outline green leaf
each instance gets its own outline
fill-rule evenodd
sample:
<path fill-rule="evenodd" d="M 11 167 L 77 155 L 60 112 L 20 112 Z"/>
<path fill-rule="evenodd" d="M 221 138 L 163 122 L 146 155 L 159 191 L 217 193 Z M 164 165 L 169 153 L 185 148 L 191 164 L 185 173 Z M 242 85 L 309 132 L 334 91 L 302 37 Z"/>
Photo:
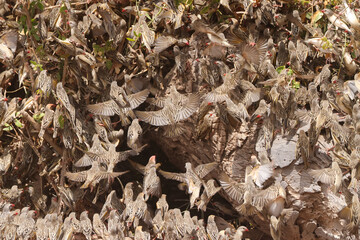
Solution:
<path fill-rule="evenodd" d="M 152 19 L 148 13 L 148 12 L 145 11 L 145 15 L 149 20 L 153 20 Z"/>
<path fill-rule="evenodd" d="M 289 75 L 289 76 L 293 75 L 294 71 L 290 68 L 288 68 L 287 71 L 287 75 Z"/>
<path fill-rule="evenodd" d="M 108 70 L 110 70 L 113 64 L 111 60 L 106 60 L 106 63 L 105 63 Z"/>
<path fill-rule="evenodd" d="M 64 128 L 64 119 L 63 115 L 60 115 L 58 119 L 61 130 L 62 129 Z"/>
<path fill-rule="evenodd" d="M 33 115 L 34 120 L 40 123 L 42 119 L 45 114 L 45 113 L 40 112 L 42 113 L 37 113 Z"/>
<path fill-rule="evenodd" d="M 299 89 L 300 87 L 300 82 L 293 80 L 292 83 L 292 87 L 296 89 Z"/>
<path fill-rule="evenodd" d="M 67 10 L 66 6 L 64 4 L 63 6 L 61 6 L 59 11 L 61 12 L 59 13 L 65 14 L 65 10 Z"/>
<path fill-rule="evenodd" d="M 38 1 L 37 6 L 39 9 L 39 10 L 43 11 L 44 9 L 44 7 L 42 3 L 40 2 L 42 1 Z"/>
<path fill-rule="evenodd" d="M 312 14 L 309 12 L 306 13 L 306 18 L 310 20 L 312 18 Z"/>
<path fill-rule="evenodd" d="M 279 66 L 277 69 L 276 67 L 276 71 L 280 74 L 285 68 L 285 66 Z"/>
<path fill-rule="evenodd" d="M 135 40 L 131 38 L 125 38 L 129 41 L 135 42 Z"/>
<path fill-rule="evenodd" d="M 37 42 L 38 40 L 39 42 L 40 38 L 38 34 L 34 33 L 33 36 Z"/>
<path fill-rule="evenodd" d="M 2 129 L 5 131 L 9 131 L 13 130 L 13 127 L 7 123 L 4 124 L 5 128 Z"/>
<path fill-rule="evenodd" d="M 14 120 L 15 125 L 19 128 L 23 128 L 23 124 L 17 119 Z"/>

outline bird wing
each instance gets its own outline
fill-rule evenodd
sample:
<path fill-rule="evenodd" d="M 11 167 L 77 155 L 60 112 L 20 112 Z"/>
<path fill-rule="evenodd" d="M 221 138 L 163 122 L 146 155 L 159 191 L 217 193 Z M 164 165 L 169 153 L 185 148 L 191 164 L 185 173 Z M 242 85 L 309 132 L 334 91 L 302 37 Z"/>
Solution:
<path fill-rule="evenodd" d="M 114 178 L 122 175 L 130 171 L 118 172 L 110 172 L 100 171 L 98 172 L 97 172 L 94 178 L 96 180 L 101 180 L 107 178 Z"/>
<path fill-rule="evenodd" d="M 193 94 L 190 94 L 185 101 L 184 100 L 181 104 L 180 110 L 179 108 L 176 114 L 175 114 L 174 118 L 176 122 L 186 119 L 192 115 L 195 111 L 197 111 L 200 101 L 200 95 L 197 93 Z"/>
<path fill-rule="evenodd" d="M 174 173 L 161 170 L 159 170 L 159 173 L 164 177 L 167 179 L 175 180 L 181 182 L 185 183 L 186 181 L 186 177 L 184 173 Z"/>
<path fill-rule="evenodd" d="M 204 177 L 217 167 L 218 163 L 216 162 L 211 162 L 213 163 L 203 164 L 199 165 L 194 169 L 196 174 L 202 179 Z"/>
<path fill-rule="evenodd" d="M 130 95 L 129 94 L 128 98 L 130 105 L 131 109 L 135 109 L 136 108 L 146 100 L 149 94 L 149 90 L 147 89 L 145 89 L 141 91 Z"/>
<path fill-rule="evenodd" d="M 85 181 L 87 177 L 87 173 L 86 172 L 88 171 L 83 171 L 81 172 L 75 172 L 77 173 L 67 172 L 66 171 L 65 176 L 72 181 L 81 182 Z"/>
<path fill-rule="evenodd" d="M 332 184 L 334 181 L 334 175 L 333 171 L 329 168 L 324 168 L 326 169 L 310 170 L 309 173 L 315 180 L 315 181 L 319 181 L 325 184 Z"/>
<path fill-rule="evenodd" d="M 118 156 L 116 160 L 115 159 L 115 163 L 121 162 L 127 160 L 129 156 L 135 156 L 139 154 L 140 153 L 134 150 L 125 150 L 127 151 L 118 152 L 117 154 Z"/>
<path fill-rule="evenodd" d="M 219 102 L 226 101 L 229 99 L 227 92 L 226 94 L 219 93 L 223 91 L 219 88 L 224 88 L 226 87 L 223 83 L 221 86 L 205 95 L 204 100 L 205 101 L 209 103 Z M 223 90 L 224 91 L 226 91 L 226 89 Z M 225 87 L 222 87 L 223 86 Z"/>
<path fill-rule="evenodd" d="M 166 98 L 164 97 L 158 97 L 154 98 L 148 98 L 146 101 L 152 105 L 154 105 L 160 108 L 163 108 L 165 105 Z"/>
<path fill-rule="evenodd" d="M 176 38 L 175 38 L 171 36 L 161 36 L 157 38 L 154 44 L 155 45 L 154 50 L 155 53 L 159 53 L 166 49 L 177 42 Z"/>
<path fill-rule="evenodd" d="M 139 120 L 146 122 L 154 126 L 163 126 L 171 124 L 171 122 L 169 118 L 165 115 L 163 110 L 159 110 L 157 111 L 134 111 L 136 116 L 140 119 Z"/>
<path fill-rule="evenodd" d="M 260 209 L 266 205 L 268 203 L 278 197 L 278 188 L 280 188 L 276 185 L 272 185 L 272 186 L 264 190 L 262 190 L 257 193 L 253 195 L 253 204 L 254 206 L 258 206 Z"/>
<path fill-rule="evenodd" d="M 220 184 L 221 186 L 232 199 L 239 203 L 242 202 L 245 190 L 245 186 L 244 183 L 240 183 L 233 181 L 229 182 L 221 180 L 220 179 Z"/>
<path fill-rule="evenodd" d="M 133 167 L 142 174 L 144 175 L 145 173 L 145 166 L 135 162 L 131 160 L 129 160 L 129 161 L 132 166 Z"/>
<path fill-rule="evenodd" d="M 82 167 L 91 166 L 93 162 L 93 158 L 89 157 L 87 154 L 83 154 L 85 155 L 79 159 L 74 165 L 76 167 Z"/>
<path fill-rule="evenodd" d="M 106 153 L 106 151 L 105 151 L 101 153 L 97 153 L 89 151 L 85 153 L 87 154 L 86 155 L 90 158 L 92 162 L 97 161 L 101 163 L 105 163 L 106 164 L 108 163 L 108 159 Z"/>
<path fill-rule="evenodd" d="M 120 110 L 119 107 L 114 100 L 108 100 L 110 101 L 102 102 L 103 103 L 92 104 L 87 106 L 87 110 L 92 113 L 98 115 L 108 116 L 112 116 L 116 114 L 120 114 Z"/>

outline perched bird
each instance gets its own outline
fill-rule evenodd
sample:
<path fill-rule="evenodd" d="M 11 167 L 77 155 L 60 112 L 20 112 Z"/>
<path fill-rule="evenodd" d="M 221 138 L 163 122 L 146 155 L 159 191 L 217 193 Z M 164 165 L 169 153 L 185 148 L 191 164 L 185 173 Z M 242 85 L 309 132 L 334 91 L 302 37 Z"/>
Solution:
<path fill-rule="evenodd" d="M 275 216 L 271 216 L 270 221 L 270 231 L 271 235 L 274 240 L 281 240 L 281 223 L 280 219 L 276 218 Z"/>
<path fill-rule="evenodd" d="M 208 218 L 207 222 L 207 226 L 206 228 L 208 235 L 209 236 L 211 240 L 217 240 L 219 237 L 219 231 L 214 219 L 215 217 L 214 215 L 210 215 Z"/>
<path fill-rule="evenodd" d="M 73 229 L 73 233 L 82 233 L 82 226 L 80 222 L 76 217 L 76 213 L 75 212 L 71 212 L 69 215 L 71 227 Z"/>
<path fill-rule="evenodd" d="M 9 189 L 2 189 L 0 190 L 2 198 L 7 200 L 11 202 L 13 202 L 17 201 L 21 194 L 23 190 L 22 188 L 18 188 L 18 185 L 14 185 Z"/>
<path fill-rule="evenodd" d="M 41 127 L 39 133 L 39 138 L 42 139 L 44 135 L 45 131 L 51 124 L 53 122 L 54 112 L 51 108 L 51 107 L 56 106 L 52 104 L 48 104 L 45 108 L 45 112 L 41 122 Z"/>
<path fill-rule="evenodd" d="M 75 44 L 83 46 L 86 51 L 91 52 L 87 46 L 87 41 L 84 35 L 84 34 L 81 33 L 78 27 L 77 20 L 75 19 L 73 14 L 70 14 L 70 20 L 68 21 L 71 31 L 70 41 L 74 42 Z"/>
<path fill-rule="evenodd" d="M 234 234 L 234 239 L 239 239 L 241 240 L 243 236 L 243 232 L 247 232 L 249 231 L 248 228 L 247 228 L 244 226 L 240 226 L 236 231 L 235 236 Z"/>
<path fill-rule="evenodd" d="M 122 233 L 120 227 L 120 217 L 116 210 L 111 210 L 108 221 L 108 228 L 107 230 L 109 234 L 110 239 L 120 239 L 121 233 Z"/>
<path fill-rule="evenodd" d="M 80 215 L 80 223 L 82 231 L 82 232 L 85 236 L 87 240 L 91 240 L 92 239 L 91 234 L 92 236 L 93 229 L 91 221 L 88 216 L 88 211 L 83 211 Z"/>
<path fill-rule="evenodd" d="M 58 239 L 59 236 L 61 231 L 61 227 L 64 223 L 64 230 L 66 226 L 65 221 L 63 222 L 61 217 L 56 214 L 57 213 L 51 213 L 53 214 L 48 214 L 45 216 L 46 222 L 46 227 L 48 230 L 49 235 L 49 239 L 52 240 Z"/>
<path fill-rule="evenodd" d="M 109 233 L 108 232 L 106 226 L 102 220 L 101 219 L 98 213 L 95 213 L 93 216 L 93 221 L 92 223 L 94 232 L 99 236 L 104 239 L 105 239 L 106 235 L 107 237 Z"/>
<path fill-rule="evenodd" d="M 26 211 L 20 214 L 19 221 L 20 224 L 19 225 L 16 232 L 18 237 L 25 240 L 31 239 L 35 232 L 35 227 L 36 223 L 34 219 L 32 218 L 35 216 L 36 212 L 37 211 L 31 210 L 30 211 Z"/>
<path fill-rule="evenodd" d="M 169 206 L 166 200 L 166 194 L 162 194 L 160 198 L 158 200 L 156 204 L 157 209 L 160 210 L 162 216 L 164 216 L 167 211 L 168 211 L 169 207 Z"/>
<path fill-rule="evenodd" d="M 128 129 L 127 136 L 127 143 L 128 147 L 136 151 L 140 148 L 141 144 L 141 139 L 143 131 L 139 123 L 139 119 L 134 119 Z"/>
<path fill-rule="evenodd" d="M 309 166 L 310 150 L 310 146 L 309 139 L 306 134 L 304 130 L 301 130 L 299 134 L 299 138 L 297 142 L 296 149 L 296 153 L 297 159 L 299 159 L 301 155 L 303 161 L 305 165 L 305 169 L 307 169 Z"/>
<path fill-rule="evenodd" d="M 70 101 L 70 100 L 63 86 L 62 82 L 59 82 L 56 87 L 56 93 L 58 98 L 62 104 L 67 110 L 70 115 L 71 122 L 74 127 L 75 125 L 75 108 Z M 60 121 L 57 119 L 56 119 L 56 120 Z"/>
<path fill-rule="evenodd" d="M 346 0 L 343 0 L 343 2 L 345 10 L 345 14 L 344 14 L 347 21 L 351 26 L 353 29 L 359 33 L 360 33 L 360 23 L 355 13 L 348 5 Z"/>
<path fill-rule="evenodd" d="M 65 240 L 72 239 L 74 232 L 75 231 L 72 224 L 72 216 L 71 218 L 70 215 L 64 219 L 63 224 L 61 230 L 62 231 L 58 238 L 55 239 L 61 239 Z"/>
<path fill-rule="evenodd" d="M 47 220 L 42 218 L 38 218 L 36 222 L 35 229 L 36 227 L 36 236 L 37 240 L 45 240 L 49 238 L 49 231 L 47 227 Z"/>
<path fill-rule="evenodd" d="M 137 228 L 136 226 L 134 240 L 150 240 L 151 238 L 150 233 L 146 231 L 147 232 L 142 231 L 142 226 L 138 226 Z"/>
<path fill-rule="evenodd" d="M 160 197 L 162 192 L 161 190 L 161 186 L 160 179 L 157 175 L 156 173 L 157 169 L 159 166 L 159 164 L 156 164 L 156 156 L 154 155 L 149 158 L 148 165 L 144 166 L 133 161 L 129 161 L 133 167 L 144 175 L 143 184 L 143 189 L 145 196 L 145 201 L 147 201 L 149 197 L 150 196 L 154 195 L 158 197 Z"/>

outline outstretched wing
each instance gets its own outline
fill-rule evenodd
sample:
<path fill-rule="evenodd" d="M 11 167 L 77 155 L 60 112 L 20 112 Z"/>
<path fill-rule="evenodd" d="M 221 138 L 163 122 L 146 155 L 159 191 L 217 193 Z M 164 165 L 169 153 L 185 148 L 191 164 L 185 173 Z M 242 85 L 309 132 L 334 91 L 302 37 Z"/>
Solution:
<path fill-rule="evenodd" d="M 116 114 L 120 114 L 120 110 L 119 107 L 114 100 L 108 100 L 110 101 L 102 102 L 103 103 L 92 104 L 87 106 L 87 110 L 92 113 L 98 115 L 108 116 L 112 116 Z"/>

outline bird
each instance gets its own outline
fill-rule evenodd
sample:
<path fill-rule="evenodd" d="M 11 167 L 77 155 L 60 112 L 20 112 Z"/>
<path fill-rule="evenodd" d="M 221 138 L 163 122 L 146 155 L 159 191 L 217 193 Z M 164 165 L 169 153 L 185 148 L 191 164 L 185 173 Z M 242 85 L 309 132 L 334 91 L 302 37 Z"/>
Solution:
<path fill-rule="evenodd" d="M 253 120 L 263 118 L 269 116 L 270 112 L 269 106 L 264 99 L 261 99 L 259 103 L 259 106 L 251 116 L 250 119 L 250 121 L 255 121 Z"/>
<path fill-rule="evenodd" d="M 66 172 L 65 176 L 69 179 L 73 181 L 80 182 L 84 182 L 84 184 L 79 188 L 87 188 L 90 186 L 92 192 L 93 187 L 101 180 L 107 178 L 114 178 L 122 175 L 128 172 L 129 171 L 121 172 L 110 172 L 106 171 L 101 167 L 99 162 L 98 161 L 94 161 L 90 169 L 85 171 L 77 172 L 74 173 L 70 172 Z"/>
<path fill-rule="evenodd" d="M 77 21 L 76 20 L 76 16 L 73 15 L 75 14 L 70 14 L 70 21 L 69 19 L 68 24 L 70 27 L 71 35 L 69 40 L 75 43 L 75 44 L 83 46 L 86 51 L 91 52 L 89 48 L 87 46 L 87 40 L 84 35 L 84 34 L 81 33 L 78 27 Z"/>
<path fill-rule="evenodd" d="M 281 240 L 281 223 L 280 219 L 276 218 L 275 216 L 271 216 L 270 221 L 270 231 L 271 235 L 274 240 Z"/>
<path fill-rule="evenodd" d="M 97 213 L 96 212 L 93 216 L 93 221 L 92 223 L 94 232 L 100 237 L 104 239 L 106 238 L 104 237 L 109 235 L 109 234 L 107 230 L 106 226 L 102 220 L 101 219 L 99 214 Z"/>
<path fill-rule="evenodd" d="M 129 161 L 134 168 L 144 175 L 143 184 L 143 189 L 145 196 L 145 201 L 147 201 L 149 197 L 150 196 L 154 195 L 155 196 L 160 197 L 162 193 L 161 188 L 160 178 L 158 177 L 156 173 L 157 169 L 159 166 L 159 164 L 156 164 L 156 156 L 154 155 L 150 157 L 146 166 L 144 166 L 133 161 Z"/>
<path fill-rule="evenodd" d="M 205 184 L 206 188 L 205 186 L 206 191 L 203 191 L 203 192 L 200 197 L 200 200 L 195 203 L 199 209 L 203 210 L 205 213 L 207 204 L 209 203 L 211 199 L 217 192 L 221 190 L 221 187 L 216 187 L 215 184 L 215 180 L 213 179 L 209 179 Z"/>
<path fill-rule="evenodd" d="M 128 129 L 127 136 L 127 143 L 128 147 L 136 151 L 140 148 L 141 144 L 141 139 L 143 131 L 139 123 L 139 119 L 135 118 L 137 119 L 134 119 Z"/>
<path fill-rule="evenodd" d="M 319 181 L 325 184 L 331 185 L 330 186 L 334 193 L 337 193 L 341 185 L 342 181 L 342 173 L 341 169 L 336 161 L 332 161 L 331 168 L 317 169 L 310 169 L 309 173 L 317 182 Z"/>
<path fill-rule="evenodd" d="M 190 203 L 192 208 L 199 196 L 201 187 L 203 185 L 203 181 L 202 178 L 203 178 L 216 168 L 217 164 L 216 162 L 198 165 L 195 169 L 193 168 L 191 163 L 187 162 L 185 165 L 186 172 L 184 173 L 175 173 L 167 172 L 159 169 L 159 173 L 165 177 L 165 178 L 175 180 L 183 183 L 186 184 L 187 190 L 190 195 L 191 193 L 190 199 Z M 205 191 L 207 191 L 206 189 L 205 187 Z M 210 196 L 210 193 L 206 193 L 209 194 Z"/>
<path fill-rule="evenodd" d="M 194 15 L 192 15 L 190 16 L 192 21 L 191 25 L 195 32 L 206 33 L 210 41 L 227 47 L 232 47 L 232 46 L 225 37 L 223 33 L 218 33 L 216 32 L 208 26 L 200 19 L 196 16 Z"/>
<path fill-rule="evenodd" d="M 22 239 L 26 240 L 31 239 L 35 232 L 35 227 L 36 223 L 34 219 L 33 218 L 34 216 L 37 212 L 34 210 L 28 210 L 20 214 L 19 221 L 19 225 L 17 229 L 17 236 L 19 236 L 21 240 Z"/>
<path fill-rule="evenodd" d="M 271 163 L 262 164 L 259 162 L 256 156 L 252 156 L 252 159 L 256 159 L 256 165 L 251 171 L 249 174 L 252 178 L 257 187 L 262 188 L 263 188 L 263 184 L 271 177 L 273 176 L 274 168 L 274 167 L 273 163 L 269 162 Z"/>
<path fill-rule="evenodd" d="M 172 134 L 178 135 L 182 132 L 175 123 L 188 118 L 196 111 L 197 111 L 200 100 L 200 97 L 198 93 L 189 94 L 187 97 L 183 95 L 178 92 L 175 85 L 171 85 L 169 89 L 169 95 L 163 98 L 157 98 L 151 102 L 163 109 L 156 111 L 135 111 L 135 115 L 142 121 L 154 126 L 165 126 L 170 125 L 170 128 L 168 128 L 168 135 L 174 135 Z M 176 132 L 179 130 L 181 132 Z"/>
<path fill-rule="evenodd" d="M 86 166 L 90 166 L 94 161 L 97 161 L 101 163 L 106 164 L 107 168 L 107 171 L 111 173 L 117 163 L 127 160 L 129 156 L 135 156 L 139 154 L 140 153 L 134 150 L 128 150 L 117 152 L 116 150 L 116 146 L 113 142 L 108 145 L 108 150 L 105 149 L 100 146 L 94 150 L 96 150 L 95 152 L 89 151 L 88 150 L 85 154 L 89 157 L 81 158 L 77 163 L 76 161 L 75 166 L 82 167 Z"/>
<path fill-rule="evenodd" d="M 322 12 L 323 13 L 326 15 L 329 20 L 335 27 L 340 28 L 344 30 L 348 33 L 351 34 L 352 32 L 348 26 L 347 26 L 345 22 L 341 20 L 340 16 L 336 15 L 331 9 L 325 8 L 327 9 L 323 9 Z"/>
<path fill-rule="evenodd" d="M 153 49 L 155 53 L 160 53 L 169 47 L 175 44 L 179 45 L 180 46 L 184 46 L 189 44 L 187 40 L 185 39 L 178 39 L 170 35 L 166 36 L 165 35 L 161 35 L 155 40 Z"/>
<path fill-rule="evenodd" d="M 344 14 L 345 18 L 349 24 L 350 24 L 351 28 L 355 30 L 355 36 L 359 36 L 357 35 L 360 34 L 360 23 L 355 13 L 348 5 L 346 0 L 343 0 L 344 8 L 345 8 L 345 12 Z M 356 46 L 358 45 L 357 43 Z"/>
<path fill-rule="evenodd" d="M 132 115 L 132 109 L 136 108 L 145 101 L 149 93 L 149 89 L 145 89 L 139 92 L 129 95 L 128 96 L 123 88 L 118 86 L 116 81 L 112 81 L 110 88 L 110 100 L 101 103 L 91 104 L 87 106 L 87 110 L 92 113 L 97 115 L 110 116 L 119 115 L 123 125 L 127 125 L 131 122 L 127 119 L 127 115 Z M 130 117 L 135 118 L 135 115 Z"/>
<path fill-rule="evenodd" d="M 107 230 L 109 234 L 110 239 L 120 239 L 119 237 L 121 236 L 120 225 L 120 217 L 118 213 L 114 208 L 110 213 L 109 215 L 108 224 L 108 228 Z"/>
<path fill-rule="evenodd" d="M 87 240 L 91 240 L 92 238 L 91 236 L 93 231 L 93 227 L 91 221 L 88 216 L 88 211 L 83 211 L 80 215 L 80 223 L 82 231 L 82 232 L 85 236 Z"/>
<path fill-rule="evenodd" d="M 296 159 L 299 159 L 300 157 L 301 156 L 303 160 L 305 167 L 306 170 L 309 166 L 310 150 L 310 146 L 309 139 L 306 134 L 304 130 L 300 130 L 299 137 L 296 147 Z"/>
<path fill-rule="evenodd" d="M 243 235 L 244 232 L 248 232 L 249 231 L 247 227 L 243 226 L 240 226 L 236 231 L 235 236 L 234 234 L 234 239 L 238 239 L 241 240 L 243 236 Z"/>
<path fill-rule="evenodd" d="M 169 206 L 166 200 L 166 194 L 162 194 L 161 196 L 156 203 L 156 206 L 158 210 L 160 210 L 161 214 L 162 218 L 168 210 L 169 208 Z"/>
<path fill-rule="evenodd" d="M 62 104 L 67 110 L 70 115 L 71 122 L 74 127 L 75 125 L 75 108 L 70 101 L 70 100 L 63 86 L 62 82 L 59 82 L 56 86 L 56 94 L 59 100 Z M 56 120 L 60 121 L 57 119 L 56 119 Z"/>
<path fill-rule="evenodd" d="M 142 226 L 137 226 L 139 227 L 136 227 L 135 231 L 134 240 L 148 240 L 152 239 L 150 237 L 150 233 L 146 231 L 144 231 L 146 232 L 142 231 Z"/>
<path fill-rule="evenodd" d="M 47 106 L 46 104 L 44 115 L 41 121 L 41 125 L 40 130 L 38 135 L 40 139 L 42 139 L 47 128 L 52 124 L 54 115 L 54 111 L 50 108 L 56 106 L 53 104 L 48 104 Z"/>
<path fill-rule="evenodd" d="M 49 238 L 49 232 L 47 226 L 47 220 L 43 218 L 38 218 L 36 222 L 35 229 L 36 227 L 36 236 L 37 240 L 45 240 Z"/>
<path fill-rule="evenodd" d="M 124 210 L 124 205 L 116 195 L 116 191 L 114 190 L 112 190 L 108 195 L 104 204 L 100 212 L 100 215 L 101 219 L 106 219 L 108 216 L 110 211 L 113 209 L 120 211 Z"/>
<path fill-rule="evenodd" d="M 215 222 L 215 217 L 214 215 L 210 215 L 208 218 L 207 223 L 206 230 L 211 240 L 217 240 L 219 237 L 219 231 L 217 226 Z"/>
<path fill-rule="evenodd" d="M 60 217 L 55 213 L 51 213 L 53 214 L 47 214 L 45 217 L 48 231 L 49 235 L 49 239 L 52 240 L 58 239 L 61 229 L 61 227 L 64 223 L 64 228 L 66 227 L 65 222 L 63 222 L 61 217 Z"/>

